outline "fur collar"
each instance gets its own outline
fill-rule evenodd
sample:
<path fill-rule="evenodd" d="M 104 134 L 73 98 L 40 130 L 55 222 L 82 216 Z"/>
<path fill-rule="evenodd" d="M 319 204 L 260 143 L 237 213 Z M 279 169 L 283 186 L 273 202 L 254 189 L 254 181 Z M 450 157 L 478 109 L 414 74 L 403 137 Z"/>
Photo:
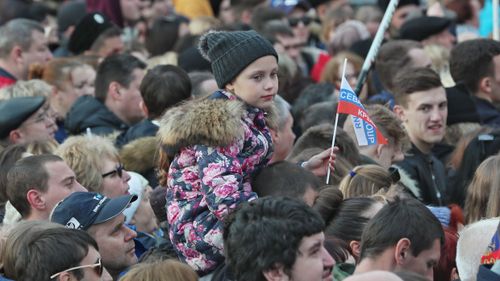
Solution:
<path fill-rule="evenodd" d="M 160 127 L 158 133 L 163 148 L 169 156 L 174 156 L 181 148 L 192 145 L 201 144 L 214 147 L 229 145 L 239 138 L 243 137 L 244 131 L 241 125 L 241 119 L 247 114 L 246 105 L 240 100 L 214 99 L 201 99 L 187 102 L 179 106 L 172 108 L 165 113 L 160 122 Z M 275 113 L 274 106 L 268 113 L 266 117 L 266 123 L 270 128 L 275 128 L 276 121 L 274 119 Z"/>

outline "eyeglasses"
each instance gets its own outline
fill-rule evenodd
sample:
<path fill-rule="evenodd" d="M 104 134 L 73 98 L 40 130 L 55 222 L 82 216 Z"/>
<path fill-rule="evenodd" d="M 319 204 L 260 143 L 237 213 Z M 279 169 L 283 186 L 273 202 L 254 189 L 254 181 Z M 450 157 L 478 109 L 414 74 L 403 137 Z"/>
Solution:
<path fill-rule="evenodd" d="M 55 278 L 61 274 L 65 272 L 68 272 L 73 271 L 79 269 L 86 268 L 90 267 L 94 269 L 95 273 L 99 276 L 102 276 L 103 270 L 103 266 L 101 260 L 100 256 L 95 264 L 76 266 L 77 267 L 72 267 L 70 268 L 57 273 L 50 276 L 50 279 L 54 279 Z"/>
<path fill-rule="evenodd" d="M 112 175 L 116 173 L 120 178 L 122 177 L 124 168 L 123 164 L 119 163 L 116 168 L 113 170 L 109 172 L 102 174 L 101 176 L 104 178 L 108 176 Z"/>
<path fill-rule="evenodd" d="M 288 20 L 291 27 L 295 27 L 298 26 L 299 22 L 301 22 L 306 26 L 308 26 L 312 21 L 312 19 L 306 16 L 305 17 L 299 18 L 289 18 Z"/>

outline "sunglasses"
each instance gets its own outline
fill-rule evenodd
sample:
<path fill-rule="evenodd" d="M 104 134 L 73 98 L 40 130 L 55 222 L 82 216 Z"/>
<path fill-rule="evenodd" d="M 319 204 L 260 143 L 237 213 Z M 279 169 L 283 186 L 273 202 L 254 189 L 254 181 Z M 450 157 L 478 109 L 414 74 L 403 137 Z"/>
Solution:
<path fill-rule="evenodd" d="M 98 276 L 102 276 L 103 271 L 103 267 L 100 256 L 95 264 L 76 266 L 77 267 L 72 267 L 70 268 L 57 273 L 50 276 L 50 279 L 54 279 L 55 278 L 61 274 L 65 272 L 69 272 L 72 271 L 79 269 L 85 268 L 89 268 L 89 267 L 93 268 L 95 272 Z"/>
<path fill-rule="evenodd" d="M 119 163 L 116 168 L 113 170 L 109 172 L 102 174 L 101 176 L 104 178 L 108 176 L 112 175 L 116 173 L 120 178 L 122 177 L 124 168 L 123 164 Z"/>
<path fill-rule="evenodd" d="M 308 26 L 312 21 L 312 19 L 308 17 L 303 17 L 301 18 L 289 18 L 288 20 L 291 27 L 295 27 L 298 26 L 299 22 L 301 22 L 306 26 Z"/>

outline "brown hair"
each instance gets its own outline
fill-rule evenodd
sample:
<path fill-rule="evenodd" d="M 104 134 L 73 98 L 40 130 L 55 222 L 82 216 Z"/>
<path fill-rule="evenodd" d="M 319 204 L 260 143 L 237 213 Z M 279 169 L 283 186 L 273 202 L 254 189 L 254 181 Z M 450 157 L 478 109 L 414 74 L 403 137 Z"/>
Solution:
<path fill-rule="evenodd" d="M 120 280 L 123 281 L 161 281 L 168 277 L 168 280 L 175 281 L 198 281 L 198 276 L 191 267 L 185 264 L 175 260 L 166 260 L 150 263 L 140 263 L 135 266 L 124 275 Z"/>
<path fill-rule="evenodd" d="M 435 71 L 429 68 L 421 67 L 415 68 L 408 68 L 401 71 L 394 77 L 394 85 L 393 92 L 395 99 L 396 104 L 407 107 L 407 96 L 415 92 L 424 91 L 432 89 L 439 87 L 443 87 L 439 75 Z"/>
<path fill-rule="evenodd" d="M 396 74 L 404 68 L 412 65 L 412 58 L 408 54 L 409 51 L 413 49 L 423 49 L 422 45 L 418 42 L 409 40 L 394 40 L 386 43 L 382 45 L 376 58 L 375 65 L 377 73 L 385 89 L 392 91 L 393 87 L 393 80 Z"/>
<path fill-rule="evenodd" d="M 375 104 L 373 105 L 367 105 L 366 109 L 369 115 L 385 137 L 388 138 L 389 143 L 392 143 L 396 145 L 401 144 L 409 144 L 409 140 L 405 130 L 400 119 L 391 111 L 387 107 L 380 105 Z"/>
<path fill-rule="evenodd" d="M 63 161 L 63 159 L 55 155 L 46 154 L 44 155 L 30 156 L 19 160 L 9 171 L 7 175 L 7 196 L 9 200 L 16 209 L 22 216 L 24 218 L 28 216 L 31 212 L 31 208 L 29 203 L 27 200 L 26 195 L 29 190 L 34 189 L 38 190 L 42 192 L 46 192 L 48 188 L 47 183 L 48 183 L 49 175 L 45 167 L 46 163 Z"/>
<path fill-rule="evenodd" d="M 498 192 L 500 181 L 500 174 L 498 171 L 500 167 L 500 156 L 496 155 L 488 158 L 481 163 L 477 169 L 471 182 L 467 190 L 467 194 L 464 207 L 465 219 L 466 225 L 475 222 L 484 218 L 488 218 L 488 214 L 492 214 L 495 210 L 498 216 L 499 207 L 498 198 L 492 198 L 493 195 L 499 196 Z M 490 197 L 491 200 L 496 202 L 489 203 Z"/>

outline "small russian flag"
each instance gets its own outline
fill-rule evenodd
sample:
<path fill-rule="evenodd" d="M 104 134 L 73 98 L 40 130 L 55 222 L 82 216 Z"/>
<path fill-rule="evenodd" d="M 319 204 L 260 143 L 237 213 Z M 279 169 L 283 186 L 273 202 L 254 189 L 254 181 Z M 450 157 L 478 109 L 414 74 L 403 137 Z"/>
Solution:
<path fill-rule="evenodd" d="M 351 115 L 352 121 L 359 146 L 363 146 L 375 144 L 387 144 L 387 140 L 380 132 L 367 113 L 364 107 L 361 103 L 345 78 L 343 76 L 339 96 L 339 100 L 337 110 L 337 114 L 343 113 Z"/>

